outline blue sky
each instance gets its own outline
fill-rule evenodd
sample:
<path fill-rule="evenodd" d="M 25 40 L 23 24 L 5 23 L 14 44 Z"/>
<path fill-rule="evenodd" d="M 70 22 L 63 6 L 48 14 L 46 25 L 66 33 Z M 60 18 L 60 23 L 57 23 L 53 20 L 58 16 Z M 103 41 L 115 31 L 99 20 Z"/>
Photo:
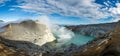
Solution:
<path fill-rule="evenodd" d="M 118 21 L 119 19 L 120 13 L 119 8 L 120 10 L 120 0 L 82 0 L 84 1 L 76 0 L 33 0 L 35 1 L 31 0 L 0 0 L 0 19 L 6 21 L 10 21 L 26 19 L 43 19 L 45 18 L 40 18 L 40 16 L 46 16 L 50 18 L 48 19 L 52 20 L 50 21 L 56 24 L 67 24 L 71 25 L 86 24 L 102 23 Z"/>

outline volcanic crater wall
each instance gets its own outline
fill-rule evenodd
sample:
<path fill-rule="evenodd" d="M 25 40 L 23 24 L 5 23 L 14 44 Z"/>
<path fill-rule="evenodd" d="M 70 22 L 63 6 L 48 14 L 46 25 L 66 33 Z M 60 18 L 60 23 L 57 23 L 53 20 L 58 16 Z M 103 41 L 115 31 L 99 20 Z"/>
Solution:
<path fill-rule="evenodd" d="M 77 33 L 88 36 L 98 37 L 103 36 L 108 33 L 112 31 L 113 31 L 113 29 L 120 25 L 120 21 L 117 22 L 107 23 L 96 24 L 82 25 L 70 26 L 66 26 L 66 27 L 76 33 Z"/>

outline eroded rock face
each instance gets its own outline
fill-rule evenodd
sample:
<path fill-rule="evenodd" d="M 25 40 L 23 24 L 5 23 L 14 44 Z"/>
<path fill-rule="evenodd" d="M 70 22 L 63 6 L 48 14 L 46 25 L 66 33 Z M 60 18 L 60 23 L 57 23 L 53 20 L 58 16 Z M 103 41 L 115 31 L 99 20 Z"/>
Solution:
<path fill-rule="evenodd" d="M 84 25 L 70 26 L 66 26 L 66 27 L 74 32 L 84 35 L 88 36 L 92 36 L 97 37 L 105 35 L 105 34 L 110 32 L 113 31 L 114 28 L 118 25 L 120 25 L 120 21 L 116 22 L 110 23 L 96 24 Z"/>
<path fill-rule="evenodd" d="M 23 51 L 27 53 L 26 54 L 30 56 L 34 56 L 34 55 L 42 53 L 46 51 L 46 50 L 50 50 L 52 45 L 51 43 L 50 45 L 50 42 L 54 42 L 55 38 L 56 39 L 52 34 L 50 30 L 44 25 L 31 20 L 26 20 L 28 21 L 23 21 L 19 23 L 10 23 L 0 28 L 1 29 L 0 36 L 1 42 L 5 47 L 6 45 L 6 48 L 14 50 L 17 52 L 20 50 L 25 50 Z"/>
<path fill-rule="evenodd" d="M 12 40 L 23 41 L 27 41 L 38 45 L 41 46 L 46 43 L 49 42 L 56 40 L 55 39 L 55 38 L 50 31 L 45 25 L 41 24 L 39 24 L 31 20 L 27 21 L 24 21 L 20 23 L 11 23 L 3 27 L 2 28 L 6 31 L 2 32 L 1 32 L 0 36 L 1 36 L 7 39 Z"/>
<path fill-rule="evenodd" d="M 0 38 L 0 56 L 30 56 L 28 55 L 28 52 L 26 52 L 22 50 L 15 50 L 15 49 L 12 49 L 12 47 L 9 47 L 4 44 Z M 1 38 L 1 37 L 0 37 Z"/>

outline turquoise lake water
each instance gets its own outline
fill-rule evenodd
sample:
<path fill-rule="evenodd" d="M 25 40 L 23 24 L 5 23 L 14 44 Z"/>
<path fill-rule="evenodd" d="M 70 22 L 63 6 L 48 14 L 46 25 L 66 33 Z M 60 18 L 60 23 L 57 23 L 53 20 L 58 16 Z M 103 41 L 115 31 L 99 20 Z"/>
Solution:
<path fill-rule="evenodd" d="M 81 45 L 85 44 L 89 41 L 93 40 L 95 37 L 90 36 L 86 36 L 78 34 L 75 34 L 75 35 L 72 39 L 67 42 L 67 44 L 73 43 L 77 45 Z"/>

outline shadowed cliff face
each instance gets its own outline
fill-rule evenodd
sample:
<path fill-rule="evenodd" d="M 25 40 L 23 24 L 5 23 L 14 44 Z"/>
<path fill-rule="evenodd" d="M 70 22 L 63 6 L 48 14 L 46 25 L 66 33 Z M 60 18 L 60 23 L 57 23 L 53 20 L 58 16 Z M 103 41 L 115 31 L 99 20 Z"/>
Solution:
<path fill-rule="evenodd" d="M 105 56 L 111 55 L 112 56 L 112 55 L 115 56 L 120 56 L 120 26 L 118 26 L 112 33 L 110 36 L 111 38 L 109 41 L 110 45 L 108 45 L 106 49 L 103 50 L 102 55 Z"/>
<path fill-rule="evenodd" d="M 88 36 L 92 36 L 96 37 L 103 36 L 103 35 L 112 31 L 113 31 L 113 30 L 116 26 L 120 24 L 120 21 L 116 22 L 110 23 L 96 24 L 84 25 L 70 26 L 66 26 L 67 28 L 72 30 L 73 32 L 77 33 Z"/>

